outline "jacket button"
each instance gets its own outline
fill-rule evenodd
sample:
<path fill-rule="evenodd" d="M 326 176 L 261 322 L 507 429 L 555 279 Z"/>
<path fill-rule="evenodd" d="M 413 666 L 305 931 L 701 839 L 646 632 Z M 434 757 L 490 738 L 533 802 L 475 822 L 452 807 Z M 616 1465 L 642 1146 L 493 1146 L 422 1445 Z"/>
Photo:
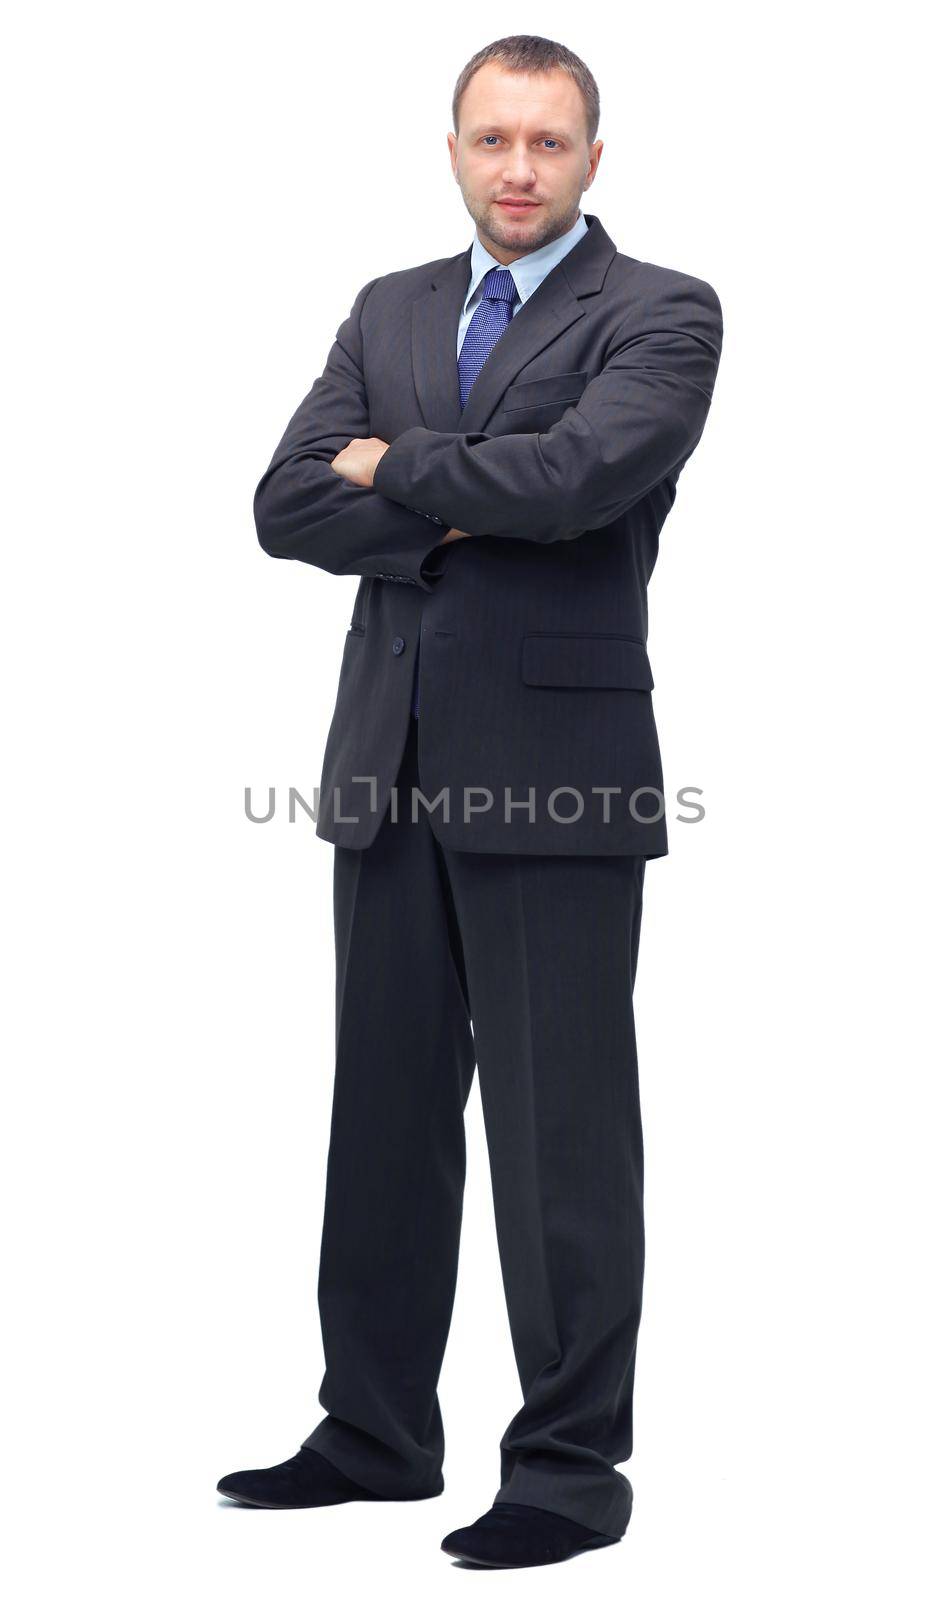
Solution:
<path fill-rule="evenodd" d="M 405 648 L 405 640 L 401 636 L 397 636 L 393 639 L 392 648 L 394 654 L 399 655 L 402 653 Z"/>

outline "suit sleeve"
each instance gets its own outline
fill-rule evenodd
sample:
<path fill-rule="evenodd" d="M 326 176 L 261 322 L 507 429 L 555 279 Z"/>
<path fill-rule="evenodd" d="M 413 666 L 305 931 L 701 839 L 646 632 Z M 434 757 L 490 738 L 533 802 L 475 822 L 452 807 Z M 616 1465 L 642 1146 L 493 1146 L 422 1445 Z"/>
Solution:
<path fill-rule="evenodd" d="M 430 591 L 443 569 L 440 558 L 452 547 L 440 547 L 443 525 L 431 512 L 394 503 L 372 489 L 349 483 L 332 470 L 331 460 L 351 439 L 371 436 L 363 365 L 362 312 L 367 295 L 378 279 L 374 279 L 359 292 L 349 315 L 338 330 L 324 370 L 293 415 L 254 494 L 253 506 L 257 535 L 262 548 L 271 556 L 305 561 L 335 575 L 360 574 L 413 583 Z"/>
<path fill-rule="evenodd" d="M 722 345 L 722 311 L 716 292 L 702 279 L 674 276 L 645 307 L 643 317 L 625 325 L 609 347 L 602 371 L 587 384 L 579 401 L 545 432 L 503 435 L 441 433 L 414 426 L 402 433 L 380 459 L 373 486 L 394 501 L 414 502 L 471 535 L 491 535 L 545 543 L 574 538 L 616 520 L 685 462 L 701 436 L 710 405 Z"/>

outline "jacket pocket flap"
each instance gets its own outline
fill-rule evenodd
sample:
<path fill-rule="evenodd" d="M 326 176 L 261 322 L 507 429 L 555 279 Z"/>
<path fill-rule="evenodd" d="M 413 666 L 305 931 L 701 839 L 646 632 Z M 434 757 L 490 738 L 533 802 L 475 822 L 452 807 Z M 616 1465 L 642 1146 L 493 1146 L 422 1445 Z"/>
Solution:
<path fill-rule="evenodd" d="M 503 403 L 504 410 L 533 407 L 546 403 L 559 403 L 570 400 L 574 401 L 579 399 L 587 383 L 588 375 L 585 370 L 554 375 L 513 385 L 506 390 Z"/>
<path fill-rule="evenodd" d="M 523 682 L 531 685 L 583 688 L 621 688 L 649 691 L 654 685 L 645 643 L 631 636 L 612 634 L 533 634 L 523 636 L 521 669 Z"/>

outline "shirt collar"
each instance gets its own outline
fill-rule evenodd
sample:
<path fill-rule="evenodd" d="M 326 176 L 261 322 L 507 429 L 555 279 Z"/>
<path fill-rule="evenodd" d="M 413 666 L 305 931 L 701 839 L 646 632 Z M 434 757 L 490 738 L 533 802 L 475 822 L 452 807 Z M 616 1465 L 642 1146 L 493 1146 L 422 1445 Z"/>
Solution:
<path fill-rule="evenodd" d="M 534 251 L 520 256 L 506 268 L 512 275 L 521 304 L 524 304 L 547 275 L 589 229 L 581 210 L 574 224 L 565 234 Z M 494 266 L 503 267 L 486 249 L 475 232 L 471 250 L 471 274 L 462 314 L 466 313 L 484 277 Z"/>

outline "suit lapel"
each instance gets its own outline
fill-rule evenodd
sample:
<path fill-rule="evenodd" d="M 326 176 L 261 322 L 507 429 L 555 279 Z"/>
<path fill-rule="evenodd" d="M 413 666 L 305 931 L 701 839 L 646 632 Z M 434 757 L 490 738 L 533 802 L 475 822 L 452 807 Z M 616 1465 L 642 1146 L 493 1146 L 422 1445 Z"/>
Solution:
<path fill-rule="evenodd" d="M 549 273 L 515 316 L 492 350 L 473 385 L 463 414 L 460 407 L 456 348 L 458 324 L 469 281 L 471 248 L 449 261 L 433 281 L 432 287 L 412 305 L 412 356 L 415 385 L 425 425 L 434 431 L 467 433 L 481 431 L 517 374 L 542 350 L 583 314 L 582 297 L 599 292 L 616 249 L 596 216 L 586 213 L 588 232 Z"/>
<path fill-rule="evenodd" d="M 429 290 L 413 303 L 411 328 L 413 376 L 420 407 L 426 426 L 434 431 L 455 432 L 460 430 L 461 414 L 456 352 L 457 328 L 470 277 L 471 246 L 439 271 Z"/>

